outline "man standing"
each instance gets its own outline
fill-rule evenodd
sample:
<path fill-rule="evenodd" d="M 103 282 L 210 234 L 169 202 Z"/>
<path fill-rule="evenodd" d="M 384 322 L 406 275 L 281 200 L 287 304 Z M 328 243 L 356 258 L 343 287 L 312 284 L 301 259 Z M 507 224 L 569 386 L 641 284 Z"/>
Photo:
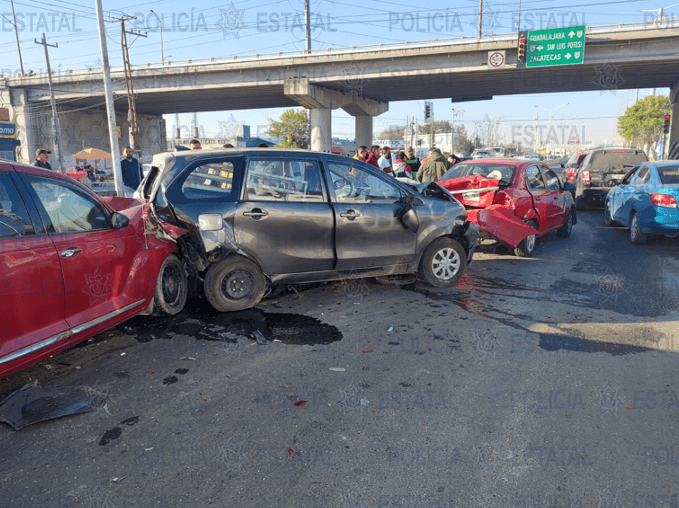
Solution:
<path fill-rule="evenodd" d="M 355 154 L 353 158 L 360 161 L 367 162 L 368 150 L 369 149 L 365 146 L 360 146 L 358 149 L 357 153 Z"/>
<path fill-rule="evenodd" d="M 37 149 L 36 152 L 36 161 L 34 161 L 33 166 L 49 170 L 52 170 L 51 164 L 48 162 L 50 151 L 43 149 Z"/>
<path fill-rule="evenodd" d="M 379 168 L 378 158 L 379 154 L 380 147 L 377 145 L 372 145 L 371 148 L 366 160 L 367 163 L 372 165 L 377 168 Z"/>
<path fill-rule="evenodd" d="M 139 186 L 141 179 L 138 160 L 133 157 L 133 153 L 131 147 L 128 146 L 123 149 L 124 159 L 121 160 L 121 169 L 124 186 L 132 190 L 131 195 Z"/>
<path fill-rule="evenodd" d="M 391 155 L 391 151 L 389 146 L 383 146 L 382 149 L 382 156 L 379 158 L 378 163 L 381 170 L 385 172 L 393 175 L 392 170 Z"/>
<path fill-rule="evenodd" d="M 421 163 L 419 159 L 415 154 L 412 146 L 407 146 L 405 152 L 407 158 L 405 162 L 411 169 L 414 174 L 419 170 Z"/>
<path fill-rule="evenodd" d="M 417 173 L 416 179 L 420 182 L 436 182 L 440 180 L 443 175 L 447 172 L 447 166 L 445 157 L 442 154 L 439 148 L 432 148 L 430 151 L 430 155 L 427 162 L 423 163 Z"/>
<path fill-rule="evenodd" d="M 202 147 L 201 142 L 197 139 L 193 139 L 190 141 L 191 149 L 194 150 L 198 150 L 202 149 Z"/>

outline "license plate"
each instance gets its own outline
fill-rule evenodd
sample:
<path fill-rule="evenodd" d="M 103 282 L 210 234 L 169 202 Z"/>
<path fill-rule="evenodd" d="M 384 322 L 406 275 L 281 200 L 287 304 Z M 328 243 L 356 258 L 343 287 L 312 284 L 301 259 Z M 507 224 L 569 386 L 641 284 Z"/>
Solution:
<path fill-rule="evenodd" d="M 464 195 L 464 199 L 470 201 L 474 200 L 477 201 L 479 200 L 480 196 L 479 192 L 470 192 L 472 193 L 467 193 Z"/>

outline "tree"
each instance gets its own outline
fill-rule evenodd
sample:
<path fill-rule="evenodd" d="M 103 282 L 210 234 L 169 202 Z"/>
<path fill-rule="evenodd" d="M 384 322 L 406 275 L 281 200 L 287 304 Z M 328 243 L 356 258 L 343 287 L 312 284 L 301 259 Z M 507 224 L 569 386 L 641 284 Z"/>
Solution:
<path fill-rule="evenodd" d="M 451 132 L 452 128 L 450 122 L 446 121 L 435 121 L 430 124 L 424 124 L 420 125 L 420 134 L 430 134 L 431 130 L 430 130 L 433 125 L 434 129 L 434 133 L 440 133 Z"/>
<path fill-rule="evenodd" d="M 456 155 L 465 156 L 471 155 L 474 149 L 474 144 L 469 138 L 467 134 L 466 128 L 464 125 L 460 125 L 454 128 L 453 145 L 453 151 Z"/>
<path fill-rule="evenodd" d="M 662 138 L 663 132 L 664 114 L 671 112 L 671 105 L 668 97 L 664 96 L 648 96 L 643 99 L 638 101 L 626 110 L 624 115 L 618 118 L 618 130 L 621 136 L 628 142 L 653 146 Z"/>
<path fill-rule="evenodd" d="M 380 132 L 378 139 L 383 140 L 399 140 L 403 139 L 404 126 L 393 125 Z"/>
<path fill-rule="evenodd" d="M 287 109 L 281 116 L 279 121 L 268 119 L 269 125 L 267 134 L 280 140 L 279 146 L 286 148 L 308 148 L 309 144 L 309 124 L 307 112 L 304 109 L 296 111 L 293 109 Z"/>

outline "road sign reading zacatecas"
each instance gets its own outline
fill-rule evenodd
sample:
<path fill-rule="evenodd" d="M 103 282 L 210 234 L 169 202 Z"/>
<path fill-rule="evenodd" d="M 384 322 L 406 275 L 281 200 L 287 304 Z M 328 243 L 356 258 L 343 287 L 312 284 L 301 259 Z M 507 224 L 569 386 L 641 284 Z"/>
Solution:
<path fill-rule="evenodd" d="M 530 67 L 581 64 L 584 58 L 586 25 L 539 30 L 528 32 L 526 58 L 526 66 Z"/>

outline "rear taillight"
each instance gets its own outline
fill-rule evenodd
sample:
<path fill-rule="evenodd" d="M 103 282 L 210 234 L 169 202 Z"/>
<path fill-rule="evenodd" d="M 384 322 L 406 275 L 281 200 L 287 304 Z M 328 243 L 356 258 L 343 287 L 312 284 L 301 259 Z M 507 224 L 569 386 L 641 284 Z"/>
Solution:
<path fill-rule="evenodd" d="M 493 202 L 494 205 L 500 205 L 509 207 L 514 208 L 514 204 L 509 194 L 503 191 L 498 191 L 500 192 L 496 192 Z"/>
<path fill-rule="evenodd" d="M 673 208 L 677 208 L 677 204 L 675 198 L 671 195 L 667 194 L 653 193 L 650 195 L 650 199 L 653 204 L 660 207 Z"/>
<path fill-rule="evenodd" d="M 577 168 L 572 168 L 568 170 L 567 177 L 568 183 L 574 183 L 574 177 L 577 171 Z"/>
<path fill-rule="evenodd" d="M 586 170 L 583 170 L 582 174 L 581 179 L 583 183 L 590 183 L 591 179 L 590 176 L 590 172 Z"/>

